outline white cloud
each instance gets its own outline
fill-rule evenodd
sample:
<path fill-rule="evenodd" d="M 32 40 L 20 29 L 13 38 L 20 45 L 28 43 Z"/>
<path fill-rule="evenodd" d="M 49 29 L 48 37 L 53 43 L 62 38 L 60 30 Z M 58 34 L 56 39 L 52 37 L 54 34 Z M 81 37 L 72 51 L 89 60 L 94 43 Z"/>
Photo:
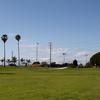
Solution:
<path fill-rule="evenodd" d="M 83 48 L 77 48 L 73 49 L 77 52 L 81 52 L 86 50 Z"/>
<path fill-rule="evenodd" d="M 65 52 L 65 53 L 69 50 L 66 48 L 52 48 L 52 53 L 54 54 L 61 53 Z M 50 50 L 48 46 L 44 45 L 39 45 L 38 48 L 39 52 L 40 51 L 46 52 L 45 51 L 49 53 Z M 36 44 L 22 44 L 21 47 L 27 49 L 33 48 L 31 49 L 36 50 Z"/>
<path fill-rule="evenodd" d="M 70 49 L 64 48 L 53 48 L 53 54 L 61 53 L 65 53 Z"/>
<path fill-rule="evenodd" d="M 26 44 L 27 45 L 21 45 L 21 47 L 26 49 L 29 48 L 33 48 L 35 46 L 31 44 L 30 45 Z"/>
<path fill-rule="evenodd" d="M 48 63 L 49 59 L 50 58 L 39 58 L 40 61 L 47 61 Z"/>
<path fill-rule="evenodd" d="M 76 54 L 76 58 L 78 56 L 87 56 L 92 52 L 85 51 L 81 51 L 83 52 L 79 52 Z"/>
<path fill-rule="evenodd" d="M 61 62 L 59 63 L 63 62 L 63 57 L 62 53 L 66 53 L 66 62 L 71 62 L 75 59 L 77 59 L 80 63 L 84 63 L 85 65 L 86 59 L 86 55 L 87 57 L 88 62 L 90 58 L 90 57 L 97 52 L 96 50 L 96 52 L 92 50 L 88 50 L 77 48 L 79 49 L 75 49 L 61 48 L 53 47 L 52 50 L 52 61 L 56 61 L 57 63 Z M 35 59 L 36 55 L 36 51 L 35 53 L 36 49 L 36 44 L 24 44 L 26 45 L 21 45 L 22 49 L 23 47 L 23 51 L 25 55 L 25 56 L 29 58 L 29 57 Z M 39 58 L 38 56 L 40 62 L 41 61 L 47 61 L 48 63 L 49 59 L 49 54 L 50 50 L 48 45 L 43 45 L 39 44 Z"/>

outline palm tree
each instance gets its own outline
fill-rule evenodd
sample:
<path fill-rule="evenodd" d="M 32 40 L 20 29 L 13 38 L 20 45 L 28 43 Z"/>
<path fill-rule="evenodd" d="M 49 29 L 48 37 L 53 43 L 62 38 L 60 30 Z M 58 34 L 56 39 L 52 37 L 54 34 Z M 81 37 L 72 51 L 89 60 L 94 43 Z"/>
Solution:
<path fill-rule="evenodd" d="M 24 64 L 25 63 L 25 59 L 23 58 L 21 58 L 21 63 Z"/>
<path fill-rule="evenodd" d="M 14 65 L 16 64 L 17 60 L 18 59 L 14 56 L 13 58 L 12 56 L 12 61 Z"/>
<path fill-rule="evenodd" d="M 30 59 L 26 59 L 27 64 L 29 65 L 30 62 L 31 64 L 31 60 Z"/>
<path fill-rule="evenodd" d="M 7 59 L 7 61 L 8 65 L 9 65 L 11 61 L 9 60 L 11 59 Z"/>
<path fill-rule="evenodd" d="M 3 67 L 4 59 L 1 59 L 0 61 L 1 61 Z"/>
<path fill-rule="evenodd" d="M 21 38 L 21 37 L 18 33 L 15 37 L 15 38 L 18 42 L 18 66 L 20 66 L 20 53 L 19 42 Z"/>
<path fill-rule="evenodd" d="M 4 68 L 6 66 L 5 62 L 6 58 L 6 51 L 5 44 L 8 39 L 8 37 L 5 33 L 4 36 L 3 34 L 1 38 L 4 43 Z"/>

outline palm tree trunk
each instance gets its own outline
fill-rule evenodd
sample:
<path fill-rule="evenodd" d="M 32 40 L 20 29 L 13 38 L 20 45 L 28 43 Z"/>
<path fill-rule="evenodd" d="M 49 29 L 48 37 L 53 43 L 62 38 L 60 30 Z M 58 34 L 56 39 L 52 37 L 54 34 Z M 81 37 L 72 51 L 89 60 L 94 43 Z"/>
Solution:
<path fill-rule="evenodd" d="M 19 40 L 18 42 L 18 66 L 20 66 L 20 51 L 19 44 Z"/>
<path fill-rule="evenodd" d="M 6 57 L 6 49 L 5 51 L 6 47 L 5 49 L 5 42 L 4 44 L 4 68 L 6 65 L 5 61 Z"/>

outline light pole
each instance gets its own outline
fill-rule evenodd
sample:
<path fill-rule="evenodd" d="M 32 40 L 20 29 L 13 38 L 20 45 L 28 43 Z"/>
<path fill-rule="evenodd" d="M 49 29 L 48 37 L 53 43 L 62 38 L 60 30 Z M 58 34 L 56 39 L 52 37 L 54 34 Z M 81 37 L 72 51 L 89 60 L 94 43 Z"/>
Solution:
<path fill-rule="evenodd" d="M 39 43 L 37 41 L 36 43 L 36 63 L 38 60 L 38 47 Z"/>
<path fill-rule="evenodd" d="M 4 67 L 6 66 L 6 62 L 5 64 L 6 58 L 6 49 L 5 44 L 8 39 L 8 37 L 5 33 L 4 36 L 3 34 L 1 38 L 4 43 Z"/>
<path fill-rule="evenodd" d="M 86 59 L 86 63 L 87 65 L 87 60 L 88 54 L 85 54 Z"/>
<path fill-rule="evenodd" d="M 21 36 L 19 34 L 15 36 L 15 38 L 18 42 L 18 66 L 20 66 L 20 53 L 19 42 L 21 38 Z"/>
<path fill-rule="evenodd" d="M 65 57 L 66 53 L 62 53 L 63 57 L 63 62 L 65 65 Z"/>
<path fill-rule="evenodd" d="M 12 56 L 11 56 L 13 59 L 13 50 L 12 52 Z"/>
<path fill-rule="evenodd" d="M 50 65 L 51 67 L 52 57 L 52 42 L 49 42 L 50 54 Z"/>

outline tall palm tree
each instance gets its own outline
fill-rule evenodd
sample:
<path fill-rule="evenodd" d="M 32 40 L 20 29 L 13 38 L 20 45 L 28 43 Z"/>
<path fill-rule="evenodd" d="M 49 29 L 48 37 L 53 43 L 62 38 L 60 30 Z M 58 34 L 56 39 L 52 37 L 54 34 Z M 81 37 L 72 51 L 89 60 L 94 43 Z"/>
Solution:
<path fill-rule="evenodd" d="M 6 51 L 5 44 L 8 39 L 8 37 L 5 33 L 4 36 L 3 34 L 1 38 L 4 43 L 4 68 L 6 65 L 5 63 L 6 59 Z"/>
<path fill-rule="evenodd" d="M 19 42 L 21 38 L 21 37 L 18 33 L 15 37 L 15 38 L 18 42 L 18 66 L 20 66 L 20 53 Z"/>

